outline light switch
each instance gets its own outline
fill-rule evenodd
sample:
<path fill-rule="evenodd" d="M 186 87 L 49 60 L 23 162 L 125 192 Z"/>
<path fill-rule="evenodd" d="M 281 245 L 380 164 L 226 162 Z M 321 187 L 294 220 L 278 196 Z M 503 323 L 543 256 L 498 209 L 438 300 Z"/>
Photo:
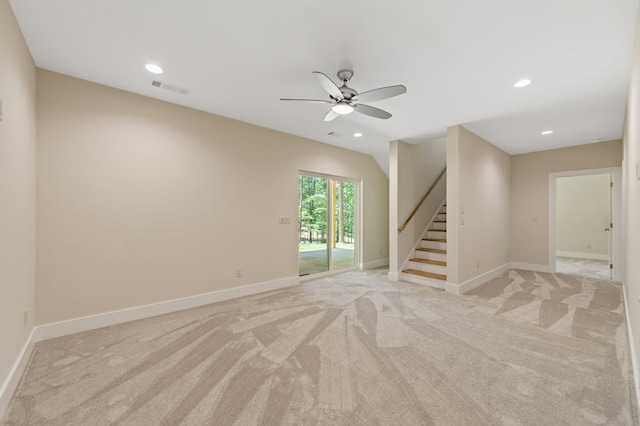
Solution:
<path fill-rule="evenodd" d="M 281 216 L 280 219 L 279 223 L 283 225 L 287 224 L 285 225 L 291 224 L 291 217 L 289 216 Z"/>

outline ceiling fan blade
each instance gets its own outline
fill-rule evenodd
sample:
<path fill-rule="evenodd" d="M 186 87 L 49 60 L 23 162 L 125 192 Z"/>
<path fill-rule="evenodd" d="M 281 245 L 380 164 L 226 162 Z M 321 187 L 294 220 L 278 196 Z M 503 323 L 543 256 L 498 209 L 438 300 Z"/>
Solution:
<path fill-rule="evenodd" d="M 326 91 L 333 97 L 340 100 L 345 99 L 342 93 L 336 84 L 328 77 L 324 74 L 320 72 L 314 71 L 313 73 L 321 86 Z"/>
<path fill-rule="evenodd" d="M 380 109 L 366 105 L 360 104 L 354 104 L 352 105 L 356 112 L 373 117 L 383 119 L 387 119 L 393 116 L 392 114 Z"/>
<path fill-rule="evenodd" d="M 366 92 L 360 93 L 352 99 L 356 102 L 371 102 L 385 99 L 403 94 L 407 91 L 406 87 L 402 85 L 395 85 L 371 90 Z"/>
<path fill-rule="evenodd" d="M 333 102 L 326 100 L 322 100 L 302 99 L 298 99 L 284 98 L 280 98 L 281 101 L 294 101 L 298 102 L 317 103 L 325 103 L 332 104 Z"/>
<path fill-rule="evenodd" d="M 327 114 L 324 119 L 324 121 L 331 121 L 333 120 L 339 116 L 339 114 L 338 114 L 332 110 L 330 110 Z"/>

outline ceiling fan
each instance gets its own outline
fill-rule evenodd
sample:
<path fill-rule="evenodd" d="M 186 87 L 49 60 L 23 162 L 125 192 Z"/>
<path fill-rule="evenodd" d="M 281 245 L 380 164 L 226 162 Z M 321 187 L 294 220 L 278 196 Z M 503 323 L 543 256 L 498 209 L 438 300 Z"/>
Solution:
<path fill-rule="evenodd" d="M 361 102 L 371 102 L 385 99 L 405 93 L 407 90 L 405 86 L 399 85 L 384 87 L 360 93 L 346 85 L 354 75 L 352 70 L 345 69 L 339 71 L 336 76 L 343 82 L 342 86 L 338 87 L 331 79 L 321 72 L 315 71 L 313 73 L 321 87 L 329 94 L 330 100 L 296 99 L 281 98 L 282 101 L 288 101 L 331 104 L 332 107 L 325 117 L 323 121 L 331 121 L 340 115 L 344 115 L 356 112 L 373 117 L 383 119 L 391 118 L 391 114 L 383 110 L 367 105 L 365 105 Z"/>

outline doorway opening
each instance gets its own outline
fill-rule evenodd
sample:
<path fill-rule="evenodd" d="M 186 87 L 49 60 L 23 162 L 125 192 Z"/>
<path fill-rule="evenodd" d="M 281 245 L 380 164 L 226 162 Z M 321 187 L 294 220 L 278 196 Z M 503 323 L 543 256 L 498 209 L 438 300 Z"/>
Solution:
<path fill-rule="evenodd" d="M 306 173 L 300 173 L 298 178 L 299 198 L 299 249 L 298 253 L 299 275 L 304 276 L 330 272 L 338 270 L 344 270 L 356 267 L 359 251 L 359 244 L 357 220 L 359 209 L 359 189 L 357 181 L 343 178 Z"/>
<path fill-rule="evenodd" d="M 618 259 L 619 231 L 615 224 L 620 222 L 616 217 L 619 210 L 619 191 L 616 187 L 619 168 L 550 174 L 550 187 L 549 250 L 550 266 L 554 272 L 576 274 L 601 279 L 618 279 L 621 264 L 615 264 Z"/>

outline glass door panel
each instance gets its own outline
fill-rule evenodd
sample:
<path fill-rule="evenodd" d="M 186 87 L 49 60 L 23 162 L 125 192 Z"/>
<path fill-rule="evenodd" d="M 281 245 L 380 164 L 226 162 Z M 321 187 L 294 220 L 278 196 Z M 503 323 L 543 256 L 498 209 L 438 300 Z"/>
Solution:
<path fill-rule="evenodd" d="M 332 269 L 338 269 L 351 267 L 355 265 L 355 237 L 354 232 L 355 228 L 354 224 L 355 212 L 355 183 L 346 181 L 332 180 L 331 188 L 333 193 L 332 223 L 333 227 L 332 231 Z"/>
<path fill-rule="evenodd" d="M 328 246 L 328 229 L 329 179 L 304 175 L 299 175 L 299 251 L 298 255 L 300 276 L 313 274 L 328 271 L 330 263 Z"/>

